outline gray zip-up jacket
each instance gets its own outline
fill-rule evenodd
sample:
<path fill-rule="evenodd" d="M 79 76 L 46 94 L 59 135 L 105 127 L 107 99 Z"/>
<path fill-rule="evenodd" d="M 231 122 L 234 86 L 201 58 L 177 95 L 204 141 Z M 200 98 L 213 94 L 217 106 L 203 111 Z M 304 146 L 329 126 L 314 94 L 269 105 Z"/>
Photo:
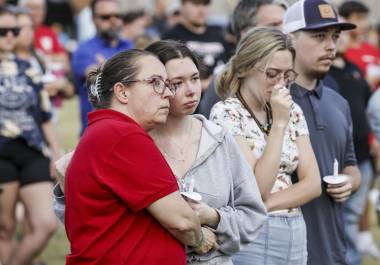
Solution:
<path fill-rule="evenodd" d="M 194 178 L 195 182 L 194 190 L 202 195 L 202 201 L 206 203 L 217 210 L 220 216 L 220 221 L 215 230 L 220 248 L 201 256 L 197 255 L 193 252 L 188 252 L 188 261 L 209 260 L 215 257 L 225 255 L 230 256 L 239 251 L 241 247 L 253 241 L 258 235 L 260 229 L 266 219 L 267 213 L 251 167 L 242 154 L 239 147 L 232 136 L 223 127 L 219 126 L 199 115 L 193 116 L 202 121 L 203 125 L 200 143 L 197 158 L 190 170 L 186 173 L 185 178 Z"/>

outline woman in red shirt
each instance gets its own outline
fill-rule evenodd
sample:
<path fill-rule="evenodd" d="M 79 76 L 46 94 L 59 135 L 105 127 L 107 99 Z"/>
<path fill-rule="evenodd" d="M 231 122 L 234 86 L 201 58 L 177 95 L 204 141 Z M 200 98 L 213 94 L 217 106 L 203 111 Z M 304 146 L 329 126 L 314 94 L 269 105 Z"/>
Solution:
<path fill-rule="evenodd" d="M 215 244 L 211 233 L 200 227 L 199 219 L 180 195 L 175 177 L 163 157 L 146 131 L 166 121 L 169 109 L 169 98 L 173 96 L 175 91 L 168 83 L 164 65 L 151 53 L 138 50 L 129 50 L 116 55 L 107 61 L 102 69 L 90 73 L 87 84 L 90 89 L 89 99 L 96 111 L 89 113 L 89 123 L 75 151 L 66 173 L 65 186 L 66 207 L 65 224 L 67 234 L 71 247 L 71 252 L 67 257 L 67 264 L 130 264 L 171 265 L 186 264 L 184 245 L 194 246 L 200 253 L 209 251 Z"/>

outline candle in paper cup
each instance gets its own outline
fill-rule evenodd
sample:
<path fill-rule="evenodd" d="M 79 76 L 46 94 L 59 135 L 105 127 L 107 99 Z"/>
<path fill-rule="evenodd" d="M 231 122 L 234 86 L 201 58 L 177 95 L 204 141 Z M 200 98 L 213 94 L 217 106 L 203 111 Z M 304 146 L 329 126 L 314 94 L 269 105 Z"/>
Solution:
<path fill-rule="evenodd" d="M 201 194 L 200 194 L 196 192 L 181 192 L 181 195 L 188 199 L 189 199 L 196 202 L 200 202 L 202 199 L 202 198 Z"/>
<path fill-rule="evenodd" d="M 338 176 L 338 163 L 337 159 L 334 159 L 333 171 L 333 175 L 336 179 Z"/>
<path fill-rule="evenodd" d="M 337 185 L 335 184 L 340 184 L 346 181 L 348 177 L 346 176 L 348 175 L 340 174 L 338 172 L 338 163 L 337 159 L 334 159 L 333 168 L 333 174 L 328 176 L 323 177 L 323 179 L 326 183 L 331 184 Z"/>
<path fill-rule="evenodd" d="M 194 191 L 195 181 L 193 177 L 192 177 L 190 181 L 188 192 L 192 193 Z"/>
<path fill-rule="evenodd" d="M 202 196 L 199 193 L 195 192 L 194 191 L 195 181 L 193 177 L 191 177 L 189 185 L 187 191 L 183 192 L 181 192 L 182 195 L 188 199 L 198 202 L 202 200 Z"/>

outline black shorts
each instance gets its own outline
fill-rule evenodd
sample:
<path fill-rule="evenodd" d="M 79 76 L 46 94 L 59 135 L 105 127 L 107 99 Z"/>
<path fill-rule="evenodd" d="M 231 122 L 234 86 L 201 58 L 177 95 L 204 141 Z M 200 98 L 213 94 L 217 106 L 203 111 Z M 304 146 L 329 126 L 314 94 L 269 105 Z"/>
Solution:
<path fill-rule="evenodd" d="M 39 182 L 52 181 L 50 174 L 50 160 L 44 156 L 41 152 L 28 146 L 25 140 L 20 138 L 16 139 L 13 139 L 7 142 L 0 151 L 0 183 L 4 183 L 18 181 L 21 187 L 22 186 Z"/>

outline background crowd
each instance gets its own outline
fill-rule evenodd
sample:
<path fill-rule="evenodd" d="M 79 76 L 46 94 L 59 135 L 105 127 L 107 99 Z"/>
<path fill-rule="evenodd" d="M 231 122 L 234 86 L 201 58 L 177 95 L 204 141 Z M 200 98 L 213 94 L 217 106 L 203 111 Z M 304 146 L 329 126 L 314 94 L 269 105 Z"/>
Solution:
<path fill-rule="evenodd" d="M 211 16 L 210 7 L 217 0 L 151 1 L 148 8 L 137 7 L 129 8 L 115 0 L 76 1 L 54 0 L 22 0 L 18 1 L 0 1 L 0 5 L 16 16 L 14 20 L 0 13 L 0 52 L 3 75 L 7 75 L 15 69 L 27 77 L 27 81 L 14 79 L 11 83 L 3 81 L 2 86 L 17 86 L 26 83 L 41 95 L 41 99 L 33 99 L 31 94 L 13 104 L 13 96 L 19 98 L 19 94 L 1 98 L 0 104 L 17 109 L 25 108 L 39 123 L 28 123 L 28 116 L 20 112 L 9 113 L 0 108 L 1 127 L 0 157 L 16 159 L 23 170 L 18 184 L 9 179 L 1 179 L 0 212 L 0 265 L 7 256 L 8 264 L 42 264 L 38 257 L 58 228 L 51 201 L 53 183 L 47 180 L 58 175 L 52 165 L 64 152 L 57 136 L 62 130 L 59 118 L 65 101 L 79 101 L 78 108 L 73 113 L 78 117 L 68 117 L 73 120 L 79 119 L 79 129 L 73 133 L 79 140 L 88 126 L 88 113 L 94 110 L 94 104 L 89 100 L 86 79 L 93 70 L 118 53 L 134 48 L 147 50 L 157 55 L 168 71 L 167 60 L 160 57 L 160 49 L 151 44 L 161 40 L 179 40 L 196 55 L 198 59 L 193 59 L 191 53 L 182 56 L 193 60 L 188 62 L 189 68 L 195 67 L 195 76 L 200 82 L 200 89 L 192 93 L 199 95 L 199 105 L 194 103 L 194 111 L 228 128 L 232 135 L 253 139 L 262 132 L 238 131 L 235 121 L 224 119 L 236 102 L 227 100 L 211 109 L 219 101 L 234 95 L 242 102 L 250 98 L 239 82 L 244 83 L 245 75 L 236 80 L 225 77 L 228 71 L 237 76 L 244 72 L 246 65 L 259 63 L 266 58 L 254 58 L 254 50 L 244 51 L 244 44 L 257 41 L 254 34 L 246 36 L 250 29 L 261 26 L 282 29 L 285 12 L 293 1 L 251 0 L 229 1 L 225 3 L 228 16 Z M 325 247 L 340 250 L 339 239 L 331 247 L 322 233 L 333 235 L 341 228 L 345 230 L 347 246 L 347 261 L 351 264 L 360 264 L 364 255 L 380 261 L 380 251 L 371 233 L 369 216 L 374 209 L 370 207 L 368 194 L 375 184 L 380 168 L 380 89 L 380 32 L 379 11 L 370 9 L 365 1 L 332 1 L 342 21 L 354 24 L 357 28 L 341 32 L 335 58 L 323 58 L 333 61 L 328 74 L 323 77 L 323 83 L 339 94 L 348 102 L 347 106 L 332 95 L 329 102 L 323 103 L 340 106 L 352 120 L 352 146 L 347 147 L 342 159 L 341 172 L 355 174 L 354 164 L 360 172 L 361 183 L 357 190 L 342 206 L 342 215 L 336 213 L 335 204 L 326 201 L 318 202 L 324 205 L 324 211 L 331 211 L 332 219 L 321 217 L 325 214 L 310 204 L 302 208 L 305 218 L 315 218 L 316 222 L 324 223 L 325 231 L 311 231 L 312 227 L 307 227 L 308 234 L 321 233 L 322 237 L 307 243 L 309 248 Z M 312 179 L 317 173 L 315 157 L 307 151 L 312 145 L 318 162 L 324 159 L 332 161 L 334 157 L 320 159 L 317 149 L 336 142 L 316 142 L 312 139 L 297 145 L 301 151 L 303 159 L 289 151 L 293 158 L 285 162 L 278 152 L 278 163 L 284 167 L 283 172 L 285 182 L 298 182 L 294 191 L 310 189 L 294 199 L 297 203 L 280 200 L 288 208 L 297 209 L 319 195 L 321 190 L 312 188 L 321 184 Z M 315 98 L 322 98 L 316 88 L 309 96 L 310 110 L 301 96 L 295 102 L 301 106 L 305 116 L 294 122 L 286 131 L 295 131 L 286 135 L 278 134 L 278 138 L 286 137 L 311 135 L 325 124 L 327 105 L 316 106 Z M 284 111 L 296 117 L 303 117 L 290 102 L 283 102 L 284 98 L 291 97 L 290 93 L 278 96 L 278 101 L 270 102 L 273 109 L 273 124 L 284 118 L 279 114 Z M 175 132 L 160 126 L 150 133 L 162 153 L 166 153 L 170 148 L 163 136 Z M 185 130 L 196 131 L 201 115 L 190 122 L 187 111 L 173 114 L 177 119 L 167 121 L 179 126 L 181 119 Z M 269 184 L 262 182 L 260 171 L 254 171 L 267 211 L 269 202 L 276 211 L 276 200 L 267 202 L 262 190 L 269 194 L 275 181 Z M 174 173 L 182 176 L 187 171 L 180 167 L 182 154 L 178 152 L 171 164 L 170 157 L 165 157 Z M 190 149 L 192 138 L 180 138 L 173 150 Z M 294 47 L 284 48 L 291 53 L 294 49 L 306 58 L 308 53 L 295 40 Z M 300 61 L 293 56 L 296 72 L 302 76 L 302 67 L 308 65 L 307 60 Z M 12 141 L 12 147 L 3 148 L 4 138 L 14 138 L 21 134 L 24 140 Z M 0 161 L 0 169 L 14 176 L 14 170 Z M 31 168 L 25 166 L 35 155 L 39 157 L 38 164 Z M 341 216 L 345 226 L 328 227 L 330 221 L 339 221 Z M 245 148 L 256 148 L 252 146 L 245 146 L 237 141 L 239 146 L 230 147 L 232 153 L 238 147 L 244 153 Z M 297 76 L 287 71 L 283 81 L 293 81 Z M 24 120 L 21 125 L 6 122 L 13 117 Z M 233 229 L 225 234 L 231 237 L 239 233 Z M 28 67 L 8 54 L 30 63 Z M 316 119 L 315 129 L 310 127 L 309 120 Z M 34 134 L 23 133 L 30 127 L 34 127 Z M 10 38 L 16 38 L 14 47 L 8 43 Z M 248 161 L 254 166 L 257 162 L 248 156 Z M 259 235 L 257 242 L 268 240 Z M 380 225 L 380 208 L 377 208 L 378 220 Z M 243 203 L 236 193 L 237 204 Z M 300 217 L 300 228 L 306 230 Z M 275 191 L 290 187 L 289 183 Z M 244 253 L 236 260 L 244 261 Z M 320 172 L 326 165 L 318 164 Z M 309 129 L 302 128 L 307 120 Z M 171 44 L 174 50 L 182 47 Z M 225 246 L 228 252 L 233 246 Z M 33 146 L 33 150 L 28 149 L 26 145 Z M 223 90 L 223 81 L 228 88 Z M 246 229 L 257 229 L 255 225 Z M 16 226 L 19 236 L 15 237 Z M 38 106 L 30 112 L 31 106 Z M 235 202 L 227 202 L 223 207 Z M 298 234 L 300 243 L 303 237 Z M 246 192 L 243 188 L 238 194 Z M 258 209 L 263 206 L 257 202 Z M 340 259 L 331 255 L 331 259 Z M 257 190 L 255 182 L 253 190 Z M 322 195 L 318 200 L 324 200 Z"/>

